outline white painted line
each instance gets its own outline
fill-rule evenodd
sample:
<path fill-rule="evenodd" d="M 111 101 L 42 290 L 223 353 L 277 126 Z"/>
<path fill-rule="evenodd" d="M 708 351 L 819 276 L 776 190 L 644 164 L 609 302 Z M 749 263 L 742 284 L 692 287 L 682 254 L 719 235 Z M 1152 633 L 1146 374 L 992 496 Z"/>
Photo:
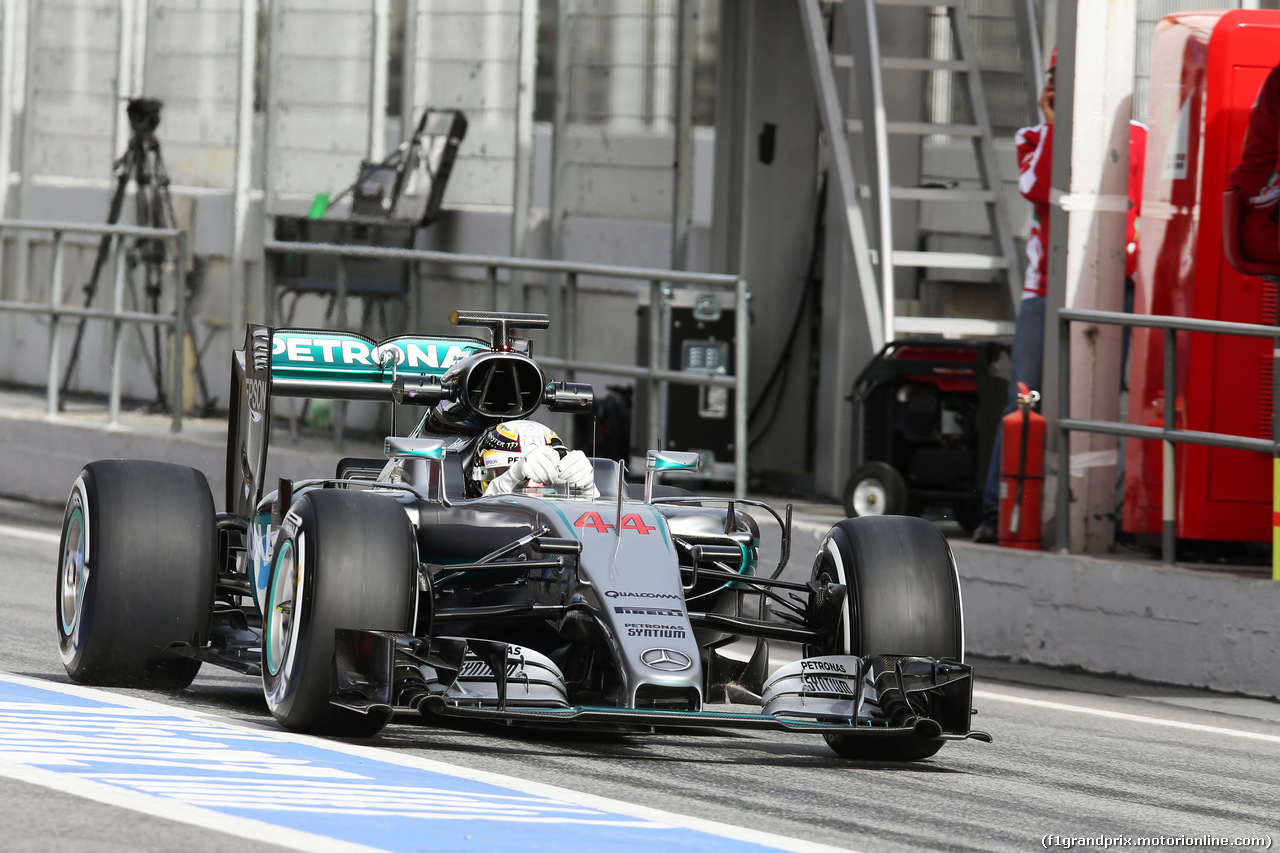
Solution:
<path fill-rule="evenodd" d="M 402 766 L 517 790 L 524 794 L 540 796 L 586 807 L 644 819 L 669 826 L 704 832 L 724 838 L 757 844 L 795 853 L 855 853 L 850 850 L 653 808 L 503 774 L 460 766 L 425 758 L 289 732 L 269 724 L 255 724 L 103 690 L 41 680 L 0 671 L 0 680 L 67 695 L 110 703 L 226 728 L 252 731 L 256 737 L 299 744 L 358 757 L 369 761 Z M 206 825 L 180 816 L 172 801 L 144 795 L 135 795 L 160 805 L 135 810 L 202 826 Z M 207 813 L 220 822 L 212 828 L 222 829 L 227 817 L 190 806 L 197 820 Z M 352 846 L 321 848 L 310 842 L 295 849 L 353 850 L 366 851 L 372 849 Z M 257 835 L 263 840 L 291 847 L 295 845 Z M 20 766 L 0 763 L 0 774 L 7 775 L 6 766 Z M 121 789 L 101 785 L 113 795 Z M 246 819 L 246 825 L 259 823 Z"/>
<path fill-rule="evenodd" d="M 1199 732 L 1215 734 L 1274 743 L 1280 743 L 1280 736 L 1200 724 L 1130 713 L 1114 711 L 1052 701 L 1028 698 L 981 690 L 974 690 L 973 695 L 975 699 L 988 699 L 1054 710 L 1079 713 L 1113 719 Z"/>
<path fill-rule="evenodd" d="M 5 525 L 0 525 L 0 538 L 9 537 L 34 541 L 56 545 L 60 544 L 61 538 L 61 533 L 35 529 Z"/>
<path fill-rule="evenodd" d="M 300 851 L 316 851 L 320 853 L 385 853 L 382 849 L 354 844 L 261 821 L 221 813 L 182 803 L 170 798 L 148 795 L 50 770 L 0 759 L 0 775 L 90 800 L 151 816 L 244 838 L 259 844 L 272 844 Z"/>

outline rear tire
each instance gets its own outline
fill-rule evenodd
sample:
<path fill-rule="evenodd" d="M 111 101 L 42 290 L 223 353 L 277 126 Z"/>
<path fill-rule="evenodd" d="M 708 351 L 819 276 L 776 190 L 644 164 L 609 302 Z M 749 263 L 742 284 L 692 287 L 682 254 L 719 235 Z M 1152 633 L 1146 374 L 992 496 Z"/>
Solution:
<path fill-rule="evenodd" d="M 55 606 L 60 655 L 68 675 L 78 683 L 105 686 L 129 686 L 156 689 L 181 689 L 192 683 L 201 661 L 168 653 L 168 645 L 181 641 L 200 648 L 208 639 L 217 567 L 216 515 L 208 483 L 202 472 L 185 466 L 141 460 L 105 460 L 87 464 L 74 485 L 64 514 Z"/>
<path fill-rule="evenodd" d="M 906 514 L 908 509 L 907 483 L 894 467 L 884 462 L 865 463 L 853 473 L 846 483 L 843 495 L 844 508 L 849 518 Z"/>
<path fill-rule="evenodd" d="M 359 492 L 327 489 L 310 491 L 294 503 L 279 534 L 271 568 L 263 619 L 262 688 L 272 714 L 284 727 L 299 732 L 350 737 L 372 737 L 390 721 L 391 711 L 358 712 L 330 704 L 330 686 L 337 628 L 405 632 L 412 629 L 416 598 L 418 561 L 414 529 L 402 507 L 392 497 Z"/>
<path fill-rule="evenodd" d="M 907 516 L 849 518 L 834 525 L 820 548 L 812 573 L 815 580 L 825 574 L 833 582 L 845 584 L 848 592 L 833 652 L 858 656 L 901 655 L 963 661 L 963 615 L 958 575 L 947 540 L 931 522 Z M 926 737 L 871 738 L 848 735 L 826 735 L 827 742 L 839 756 L 866 760 L 907 761 L 929 757 L 941 749 L 943 739 Z"/>

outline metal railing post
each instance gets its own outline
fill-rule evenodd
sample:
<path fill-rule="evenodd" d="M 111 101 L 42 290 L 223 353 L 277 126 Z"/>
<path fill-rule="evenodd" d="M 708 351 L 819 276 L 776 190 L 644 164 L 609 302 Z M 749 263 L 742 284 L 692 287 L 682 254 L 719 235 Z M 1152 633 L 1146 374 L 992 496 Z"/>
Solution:
<path fill-rule="evenodd" d="M 405 329 L 406 333 L 413 333 L 421 326 L 422 306 L 422 301 L 419 262 L 413 261 L 407 264 L 408 272 L 408 296 L 406 302 L 407 308 L 406 312 Z"/>
<path fill-rule="evenodd" d="M 555 347 L 554 351 L 570 365 L 566 370 L 565 380 L 572 382 L 576 380 L 576 370 L 571 366 L 576 360 L 576 336 L 577 332 L 576 309 L 577 274 L 573 272 L 564 273 L 561 289 L 561 276 L 551 275 L 550 280 L 556 282 L 556 300 L 552 302 L 550 294 L 548 308 L 554 318 L 556 311 L 560 311 L 560 322 L 553 321 Z M 574 417 L 566 417 L 565 422 L 565 442 L 572 448 L 579 438 L 576 434 L 575 421 Z M 594 454 L 595 438 L 594 432 L 590 438 L 591 446 Z M 595 420 L 593 416 L 592 421 L 594 426 Z"/>
<path fill-rule="evenodd" d="M 1276 383 L 1280 376 L 1280 337 L 1273 337 L 1272 342 L 1272 389 L 1273 403 L 1271 437 L 1273 443 L 1272 460 L 1272 504 L 1273 508 L 1272 521 L 1272 579 L 1280 582 L 1280 524 L 1276 524 L 1280 513 L 1280 393 L 1276 393 Z M 1275 323 L 1280 327 L 1280 311 L 1275 316 Z M 1280 281 L 1275 285 L 1280 289 Z"/>
<path fill-rule="evenodd" d="M 345 254 L 339 254 L 336 259 L 337 265 L 335 288 L 337 323 L 336 328 L 341 331 L 348 331 L 348 309 L 347 302 L 348 298 L 347 261 Z"/>
<path fill-rule="evenodd" d="M 564 321 L 561 325 L 563 335 L 562 344 L 563 350 L 562 354 L 567 360 L 572 361 L 576 360 L 577 352 L 577 326 L 578 305 L 577 301 L 578 291 L 578 273 L 571 272 L 566 275 L 567 290 Z M 575 376 L 572 371 L 569 376 L 571 382 Z"/>
<path fill-rule="evenodd" d="M 1161 516 L 1162 520 L 1161 555 L 1163 565 L 1173 565 L 1175 557 L 1176 518 L 1176 460 L 1174 443 L 1167 435 L 1162 441 L 1162 493 Z M 1163 426 L 1166 431 L 1176 430 L 1176 332 L 1169 327 L 1163 330 L 1164 344 L 1164 397 Z"/>
<path fill-rule="evenodd" d="M 1055 519 L 1056 550 L 1060 553 L 1070 553 L 1069 529 L 1070 477 L 1070 432 L 1062 423 L 1070 414 L 1070 322 L 1059 315 L 1058 356 L 1059 373 L 1057 419 L 1057 479 Z"/>
<path fill-rule="evenodd" d="M 749 328 L 749 317 L 746 278 L 739 277 L 735 285 L 735 330 L 734 353 L 735 358 L 734 377 L 734 492 L 737 499 L 745 498 L 747 485 L 748 431 L 748 381 L 749 348 L 748 344 Z"/>
<path fill-rule="evenodd" d="M 0 313 L 32 314 L 50 318 L 48 363 L 46 381 L 46 408 L 48 417 L 56 416 L 62 404 L 60 352 L 63 333 L 62 325 L 67 318 L 108 322 L 108 421 L 112 427 L 118 426 L 122 398 L 125 324 L 173 326 L 182 339 L 188 327 L 185 282 L 189 245 L 187 235 L 181 230 L 112 224 L 100 225 L 69 222 L 0 219 L 0 231 L 17 230 L 25 246 L 33 242 L 27 235 L 32 231 L 49 232 L 52 254 L 48 301 L 0 300 Z M 150 310 L 125 310 L 128 256 L 125 240 L 175 240 L 178 287 L 173 315 L 155 313 Z M 110 291 L 105 297 L 110 306 L 104 308 L 63 304 L 68 233 L 98 235 L 106 239 L 110 272 Z M 173 376 L 162 378 L 180 401 L 185 384 L 185 339 L 174 353 Z M 175 432 L 181 427 L 181 412 L 176 415 Z"/>
<path fill-rule="evenodd" d="M 64 254 L 64 233 L 56 229 L 53 233 L 53 265 L 49 297 L 50 313 L 50 336 L 49 359 L 47 379 L 47 416 L 51 418 L 57 415 L 59 401 L 59 358 L 60 336 L 59 309 L 61 304 L 62 294 Z"/>
<path fill-rule="evenodd" d="M 337 305 L 337 326 L 340 331 L 348 331 L 348 319 L 347 302 L 348 298 L 347 257 L 344 252 L 337 255 L 336 293 Z M 344 444 L 345 412 L 346 404 L 342 401 L 336 400 L 331 402 L 330 409 L 330 417 L 333 434 L 333 445 L 336 451 L 342 451 Z"/>
<path fill-rule="evenodd" d="M 572 274 L 559 275 L 553 274 L 547 278 L 547 313 L 554 318 L 563 318 L 565 314 L 565 291 L 567 287 L 567 277 Z M 556 355 L 563 358 L 567 358 L 567 336 L 565 332 L 563 320 L 559 321 L 553 320 L 552 325 L 553 330 L 550 334 L 549 347 Z"/>
<path fill-rule="evenodd" d="M 647 430 L 646 437 L 647 449 L 661 450 L 660 434 L 661 424 L 659 393 L 660 384 L 656 377 L 656 370 L 665 368 L 662 349 L 661 306 L 662 297 L 660 281 L 655 279 L 649 282 L 650 305 L 649 310 L 649 378 L 647 384 L 648 393 Z"/>
<path fill-rule="evenodd" d="M 497 270 L 497 266 L 488 266 L 486 269 L 486 282 L 488 293 L 488 309 L 491 311 L 497 311 L 497 291 L 498 287 Z"/>
<path fill-rule="evenodd" d="M 175 270 L 175 303 L 174 324 L 171 338 L 174 342 L 174 349 L 171 361 L 172 371 L 171 394 L 171 432 L 178 433 L 182 431 L 182 419 L 185 402 L 185 349 L 187 325 L 186 320 L 186 274 L 188 259 L 187 235 L 183 232 L 178 234 L 176 239 L 177 263 Z"/>
<path fill-rule="evenodd" d="M 1058 313 L 1060 328 L 1060 394 L 1062 415 L 1055 433 L 1060 445 L 1065 445 L 1072 430 L 1145 441 L 1159 441 L 1161 446 L 1161 558 L 1164 565 L 1175 563 L 1178 526 L 1177 450 L 1180 443 L 1265 453 L 1277 458 L 1273 466 L 1280 478 L 1280 397 L 1276 397 L 1272 438 L 1264 440 L 1228 434 L 1182 429 L 1178 425 L 1177 364 L 1177 332 L 1181 331 L 1271 339 L 1274 359 L 1280 363 L 1280 327 L 1164 315 L 1141 315 L 1102 311 L 1062 308 Z M 1066 414 L 1068 356 L 1062 344 L 1067 340 L 1067 328 L 1072 320 L 1162 330 L 1163 339 L 1163 407 L 1160 427 L 1123 422 L 1074 419 Z M 1059 480 L 1059 505 L 1068 498 L 1068 491 Z M 1058 519 L 1059 539 L 1066 529 L 1066 522 L 1061 512 Z M 1273 508 L 1280 513 L 1280 494 L 1273 498 Z M 1272 572 L 1280 580 L 1280 567 Z M 1272 546 L 1280 551 L 1280 540 Z M 1059 472 L 1064 470 L 1060 457 Z"/>
<path fill-rule="evenodd" d="M 110 376 L 108 424 L 113 427 L 119 426 L 121 395 L 123 346 L 123 321 L 119 315 L 123 311 L 125 251 L 123 235 L 117 235 L 114 242 L 112 307 Z"/>

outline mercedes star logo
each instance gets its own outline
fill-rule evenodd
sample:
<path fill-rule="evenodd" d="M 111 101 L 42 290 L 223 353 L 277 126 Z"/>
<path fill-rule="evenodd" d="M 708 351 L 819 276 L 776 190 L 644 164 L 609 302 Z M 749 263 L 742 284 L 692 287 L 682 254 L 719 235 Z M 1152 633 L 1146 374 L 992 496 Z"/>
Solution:
<path fill-rule="evenodd" d="M 673 672 L 689 669 L 692 665 L 692 659 L 686 654 L 668 648 L 652 648 L 644 651 L 641 655 L 642 662 L 648 666 L 657 670 Z"/>

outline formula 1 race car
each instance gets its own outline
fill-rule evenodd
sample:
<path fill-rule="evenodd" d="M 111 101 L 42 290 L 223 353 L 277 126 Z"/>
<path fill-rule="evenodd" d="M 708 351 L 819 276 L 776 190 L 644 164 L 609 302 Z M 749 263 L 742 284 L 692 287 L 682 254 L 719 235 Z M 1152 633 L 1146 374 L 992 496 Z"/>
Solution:
<path fill-rule="evenodd" d="M 493 337 L 398 337 L 379 343 L 351 333 L 249 326 L 244 348 L 233 353 L 225 512 L 216 513 L 205 475 L 190 467 L 150 461 L 111 460 L 88 463 L 70 491 L 61 538 L 56 614 L 61 657 L 72 680 L 88 684 L 183 689 L 205 661 L 260 678 L 268 707 L 280 724 L 295 731 L 351 737 L 374 736 L 397 713 L 627 732 L 670 727 L 730 727 L 819 733 L 841 757 L 909 761 L 933 755 L 946 740 L 991 737 L 971 729 L 972 672 L 963 662 L 963 620 L 957 572 L 947 541 L 930 522 L 908 517 L 867 517 L 837 522 L 820 546 L 808 583 L 779 580 L 790 549 L 790 506 L 783 515 L 756 501 L 701 497 L 654 482 L 659 473 L 697 466 L 697 454 L 649 451 L 644 485 L 628 483 L 622 463 L 594 458 L 595 486 L 587 496 L 561 485 L 480 497 L 468 490 L 467 470 L 477 437 L 484 429 L 537 411 L 583 412 L 593 403 L 590 386 L 549 381 L 514 331 L 548 327 L 546 315 L 454 311 L 453 323 L 488 328 Z M 429 407 L 410 435 L 386 437 L 384 459 L 342 459 L 332 477 L 264 484 L 272 405 L 276 397 L 387 401 Z M 781 560 L 772 574 L 758 574 L 759 516 L 781 528 Z M 799 645 L 801 658 L 767 674 L 770 640 Z M 707 708 L 727 691 L 737 704 L 756 701 L 761 708 Z M 754 641 L 754 654 L 731 658 L 722 651 Z"/>

